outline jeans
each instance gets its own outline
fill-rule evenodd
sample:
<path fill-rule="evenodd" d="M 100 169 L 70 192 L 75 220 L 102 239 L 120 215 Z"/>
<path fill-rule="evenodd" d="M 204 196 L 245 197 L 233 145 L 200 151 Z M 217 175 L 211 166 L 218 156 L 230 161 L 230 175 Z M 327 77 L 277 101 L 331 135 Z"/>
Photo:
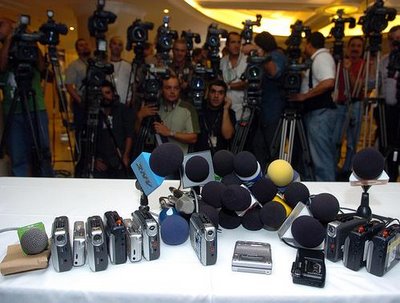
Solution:
<path fill-rule="evenodd" d="M 310 111 L 304 115 L 304 121 L 305 129 L 310 151 L 311 158 L 313 163 L 314 175 L 316 181 L 335 181 L 335 177 L 336 159 L 335 155 L 336 147 L 336 143 L 333 137 L 336 119 L 336 109 L 326 108 Z"/>
<path fill-rule="evenodd" d="M 7 150 L 11 160 L 12 175 L 20 177 L 36 176 L 51 177 L 55 175 L 51 166 L 51 158 L 49 141 L 48 122 L 47 111 L 37 111 L 38 123 L 36 123 L 35 113 L 30 113 L 34 129 L 35 131 L 38 126 L 38 131 L 34 134 L 36 139 L 37 139 L 40 150 L 35 149 L 33 135 L 27 118 L 25 113 L 16 113 L 12 115 L 9 127 L 7 131 L 6 137 Z M 34 155 L 37 150 L 42 156 L 42 161 L 39 163 Z"/>
<path fill-rule="evenodd" d="M 346 154 L 344 163 L 342 169 L 343 172 L 350 172 L 352 168 L 352 160 L 356 150 L 359 139 L 361 127 L 362 117 L 362 102 L 358 101 L 351 104 L 351 111 L 350 118 L 345 135 L 347 143 L 346 148 Z M 341 146 L 341 136 L 344 129 L 345 125 L 344 125 L 348 111 L 348 105 L 338 105 L 337 112 L 337 117 L 334 135 L 335 140 L 337 148 L 337 163 L 340 158 Z"/>

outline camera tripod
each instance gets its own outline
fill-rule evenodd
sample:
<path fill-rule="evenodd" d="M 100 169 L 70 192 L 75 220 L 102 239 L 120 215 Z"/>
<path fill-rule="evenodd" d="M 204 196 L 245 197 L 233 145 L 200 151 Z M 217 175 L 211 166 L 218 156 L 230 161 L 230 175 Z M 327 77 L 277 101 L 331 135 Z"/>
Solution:
<path fill-rule="evenodd" d="M 378 113 L 379 144 L 379 147 L 382 152 L 385 152 L 387 148 L 386 120 L 385 115 L 385 100 L 381 97 L 379 83 L 379 70 L 381 53 L 379 44 L 374 40 L 370 41 L 371 37 L 370 36 L 369 41 L 371 44 L 367 46 L 367 50 L 364 57 L 365 67 L 364 92 L 364 119 L 363 148 L 373 145 L 372 138 L 372 124 L 374 115 L 374 111 L 377 107 Z M 375 54 L 375 74 L 373 79 L 374 87 L 369 97 L 368 95 L 371 67 L 371 52 Z M 381 36 L 379 36 L 380 40 Z"/>
<path fill-rule="evenodd" d="M 70 131 L 72 127 L 70 117 L 69 111 L 67 103 L 66 92 L 57 53 L 57 47 L 50 45 L 48 47 L 48 53 L 46 54 L 47 64 L 51 64 L 51 69 L 54 79 L 55 90 L 57 94 L 59 111 L 62 123 L 65 129 L 67 135 L 68 141 L 68 145 L 70 150 L 71 156 L 71 161 L 75 166 L 75 159 L 74 150 L 72 144 L 71 132 Z M 55 110 L 56 106 L 55 99 L 53 99 L 53 136 L 52 140 L 53 144 L 53 163 L 56 162 L 55 157 L 55 142 L 56 138 L 55 123 Z M 46 78 L 47 80 L 48 74 L 48 68 Z"/>
<path fill-rule="evenodd" d="M 27 124 L 29 130 L 31 143 L 33 151 L 32 156 L 32 176 L 51 177 L 55 176 L 51 165 L 51 156 L 49 146 L 45 146 L 45 138 L 47 134 L 45 134 L 44 126 L 41 123 L 37 107 L 35 92 L 32 87 L 32 83 L 34 76 L 33 68 L 30 64 L 20 63 L 15 69 L 15 76 L 16 86 L 13 93 L 14 95 L 5 121 L 5 125 L 0 145 L 0 153 L 3 153 L 4 147 L 13 128 L 13 123 L 21 123 L 21 121 L 16 120 L 16 111 L 18 103 L 19 103 L 22 113 L 24 119 L 23 123 Z M 29 106 L 29 102 L 31 102 L 31 107 Z"/>
<path fill-rule="evenodd" d="M 313 180 L 315 179 L 314 174 L 312 168 L 312 163 L 310 153 L 302 119 L 302 116 L 298 110 L 294 108 L 287 108 L 282 115 L 281 119 L 279 121 L 275 134 L 273 138 L 271 147 L 273 155 L 276 155 L 279 147 L 279 159 L 283 159 L 290 163 L 292 162 L 292 158 L 295 135 L 296 130 L 297 130 L 299 141 L 300 139 L 301 153 L 305 171 L 307 177 Z"/>
<path fill-rule="evenodd" d="M 247 140 L 248 135 L 253 124 L 254 119 L 256 116 L 257 110 L 256 106 L 252 106 L 248 105 L 244 105 L 243 110 L 241 117 L 236 126 L 235 131 L 235 135 L 232 141 L 231 146 L 231 152 L 236 154 L 242 151 Z"/>

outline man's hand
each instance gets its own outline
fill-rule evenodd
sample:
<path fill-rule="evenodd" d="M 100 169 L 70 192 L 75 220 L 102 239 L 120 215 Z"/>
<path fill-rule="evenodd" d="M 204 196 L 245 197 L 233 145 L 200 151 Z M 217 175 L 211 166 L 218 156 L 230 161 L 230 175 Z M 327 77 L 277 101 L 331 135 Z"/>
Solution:
<path fill-rule="evenodd" d="M 97 158 L 95 161 L 95 169 L 98 171 L 106 171 L 108 167 L 107 166 L 105 162 L 100 158 Z"/>
<path fill-rule="evenodd" d="M 230 98 L 226 96 L 224 100 L 224 104 L 223 109 L 225 110 L 229 110 L 231 108 L 232 102 Z"/>
<path fill-rule="evenodd" d="M 142 103 L 141 107 L 137 114 L 138 118 L 142 120 L 143 119 L 146 117 L 153 116 L 157 114 L 158 113 L 158 109 L 157 106 L 153 105 L 147 105 L 144 103 Z"/>
<path fill-rule="evenodd" d="M 170 136 L 171 131 L 170 130 L 168 127 L 161 122 L 154 122 L 153 125 L 154 128 L 156 133 L 166 137 Z"/>
<path fill-rule="evenodd" d="M 297 93 L 299 94 L 292 94 L 288 96 L 288 101 L 300 102 L 304 102 L 306 100 L 306 96 L 308 95 L 301 93 Z"/>

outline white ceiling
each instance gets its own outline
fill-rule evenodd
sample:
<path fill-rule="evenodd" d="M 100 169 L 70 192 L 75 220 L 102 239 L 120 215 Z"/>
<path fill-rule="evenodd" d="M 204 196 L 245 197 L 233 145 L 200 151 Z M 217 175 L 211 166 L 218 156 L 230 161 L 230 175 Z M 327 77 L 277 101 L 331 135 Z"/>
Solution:
<path fill-rule="evenodd" d="M 155 29 L 150 32 L 150 39 L 155 38 L 156 28 L 162 23 L 163 9 L 169 8 L 170 24 L 171 28 L 180 32 L 189 29 L 193 32 L 199 33 L 204 41 L 208 25 L 214 20 L 200 13 L 183 0 L 106 0 L 105 9 L 117 14 L 118 18 L 114 24 L 110 25 L 108 35 L 118 35 L 125 37 L 127 28 L 137 18 L 154 23 Z M 206 9 L 231 9 L 233 13 L 242 12 L 255 17 L 256 14 L 262 14 L 264 19 L 277 12 L 283 17 L 287 16 L 304 21 L 314 29 L 318 29 L 330 24 L 333 15 L 325 12 L 325 8 L 334 4 L 351 4 L 357 7 L 361 16 L 367 4 L 375 1 L 357 0 L 344 0 L 340 1 L 330 0 L 250 0 L 246 1 L 232 0 L 187 0 L 187 2 L 194 2 Z M 72 51 L 74 41 L 79 37 L 88 37 L 87 24 L 87 18 L 92 14 L 96 7 L 97 1 L 92 0 L 0 0 L 0 15 L 5 15 L 16 20 L 20 14 L 27 14 L 31 16 L 31 26 L 34 31 L 47 19 L 46 13 L 47 9 L 53 10 L 55 14 L 54 19 L 58 22 L 64 23 L 78 29 L 61 37 L 61 47 Z M 384 5 L 390 7 L 396 7 L 400 13 L 400 0 L 387 0 Z M 229 30 L 240 30 L 241 22 L 235 28 L 219 21 L 220 27 Z"/>

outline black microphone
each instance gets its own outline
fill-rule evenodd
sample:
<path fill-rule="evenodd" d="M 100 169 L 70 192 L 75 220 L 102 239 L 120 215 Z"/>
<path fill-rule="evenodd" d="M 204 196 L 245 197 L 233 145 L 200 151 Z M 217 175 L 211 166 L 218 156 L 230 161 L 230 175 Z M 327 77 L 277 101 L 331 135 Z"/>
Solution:
<path fill-rule="evenodd" d="M 251 188 L 258 179 L 262 177 L 262 173 L 260 165 L 253 154 L 247 151 L 242 151 L 235 155 L 233 163 L 235 172 L 239 178 L 247 187 Z"/>
<path fill-rule="evenodd" d="M 220 208 L 222 205 L 222 196 L 227 187 L 226 185 L 220 182 L 216 181 L 211 181 L 209 182 L 203 186 L 201 193 L 202 199 L 205 203 L 210 205 L 216 208 Z"/>
<path fill-rule="evenodd" d="M 150 156 L 149 161 L 150 167 L 153 172 L 159 176 L 164 177 L 175 174 L 180 168 L 182 164 L 184 155 L 180 147 L 173 143 L 165 143 L 156 147 L 152 152 Z"/>
<path fill-rule="evenodd" d="M 260 215 L 261 207 L 257 205 L 246 211 L 242 218 L 242 222 L 241 222 L 243 227 L 248 230 L 255 231 L 262 229 L 264 225 L 261 219 Z"/>
<path fill-rule="evenodd" d="M 222 202 L 222 206 L 227 209 L 233 211 L 243 211 L 247 209 L 251 204 L 252 201 L 250 192 L 245 188 L 239 185 L 228 185 L 224 192 L 223 193 L 221 201 Z"/>
<path fill-rule="evenodd" d="M 234 167 L 233 163 L 234 159 L 234 154 L 231 152 L 227 150 L 219 150 L 214 154 L 213 159 L 214 170 L 216 174 L 220 177 L 225 177 L 225 176 L 230 174 L 234 171 Z"/>
<path fill-rule="evenodd" d="M 231 184 L 241 185 L 242 183 L 242 182 L 237 175 L 233 172 L 231 173 L 226 175 L 222 178 L 221 182 L 226 185 L 233 185 Z"/>
<path fill-rule="evenodd" d="M 366 148 L 356 153 L 353 159 L 353 171 L 356 176 L 361 179 L 366 180 L 373 180 L 378 178 L 382 173 L 384 169 L 385 162 L 384 158 L 380 152 L 373 148 Z"/>
<path fill-rule="evenodd" d="M 253 195 L 257 200 L 257 201 L 263 205 L 264 204 L 270 201 L 274 198 L 278 191 L 278 190 L 275 184 L 271 180 L 264 177 L 259 178 L 250 189 Z"/>
<path fill-rule="evenodd" d="M 306 248 L 314 248 L 319 246 L 324 240 L 326 235 L 326 231 L 322 224 L 316 219 L 310 216 L 303 215 L 296 218 L 293 222 L 291 226 L 291 231 L 293 238 L 297 243 Z"/>
<path fill-rule="evenodd" d="M 222 208 L 219 212 L 219 225 L 224 228 L 227 229 L 234 229 L 240 226 L 242 219 L 242 217 L 238 216 L 236 212 L 226 209 Z"/>
<path fill-rule="evenodd" d="M 185 167 L 185 171 L 184 171 L 189 180 L 193 182 L 201 182 L 203 181 L 209 176 L 210 170 L 209 164 L 205 158 L 200 156 L 192 156 L 186 163 Z"/>
<path fill-rule="evenodd" d="M 303 183 L 299 182 L 291 182 L 293 183 L 289 184 L 285 191 L 284 195 L 285 201 L 291 208 L 293 208 L 298 204 L 296 203 L 301 202 L 307 205 L 310 197 L 310 193 L 309 190 Z"/>
<path fill-rule="evenodd" d="M 321 223 L 326 224 L 334 220 L 335 220 L 340 208 L 339 203 L 336 197 L 329 193 L 322 193 L 314 196 L 311 200 L 309 207 L 312 214 L 314 218 L 318 219 Z"/>
<path fill-rule="evenodd" d="M 280 203 L 273 201 L 267 202 L 269 203 L 264 204 L 260 212 L 260 219 L 266 229 L 271 230 L 277 230 L 282 224 L 285 220 L 287 216 L 287 213 L 285 207 Z"/>

